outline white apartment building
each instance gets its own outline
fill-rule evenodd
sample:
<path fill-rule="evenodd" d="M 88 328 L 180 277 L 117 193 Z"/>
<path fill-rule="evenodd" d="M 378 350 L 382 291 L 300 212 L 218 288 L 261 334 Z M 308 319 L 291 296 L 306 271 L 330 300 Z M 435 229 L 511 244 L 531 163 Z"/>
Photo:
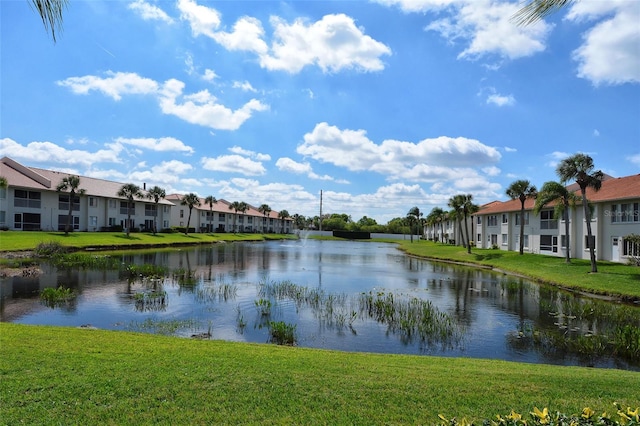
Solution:
<path fill-rule="evenodd" d="M 539 215 L 533 215 L 534 199 L 528 199 L 525 203 L 525 217 L 521 218 L 521 204 L 519 200 L 511 200 L 503 202 L 496 201 L 483 206 L 474 217 L 476 247 L 519 251 L 520 220 L 524 220 L 524 251 L 562 257 L 566 256 L 567 240 L 565 233 L 565 220 L 569 220 L 569 251 L 572 258 L 589 259 L 589 244 L 583 206 L 579 204 L 569 210 L 565 217 L 558 220 L 554 219 L 554 206 L 550 205 L 541 210 Z M 603 181 L 599 192 L 588 188 L 586 195 L 592 210 L 591 225 L 597 259 L 618 262 L 625 262 L 631 253 L 638 253 L 640 248 L 623 238 L 631 234 L 640 234 L 640 174 L 619 178 L 609 178 Z M 576 184 L 566 187 L 580 196 L 580 191 Z"/>
<path fill-rule="evenodd" d="M 116 196 L 124 183 L 81 176 L 79 188 L 84 190 L 84 195 L 77 195 L 71 201 L 69 192 L 57 192 L 56 189 L 63 179 L 72 175 L 66 173 L 25 166 L 8 157 L 3 157 L 0 161 L 0 175 L 7 180 L 8 188 L 0 188 L 0 229 L 23 230 L 63 231 L 66 227 L 70 202 L 72 209 L 72 226 L 75 231 L 105 231 L 126 229 L 128 215 L 131 214 L 131 228 L 146 231 L 152 230 L 156 214 L 156 205 L 153 199 L 135 199 L 131 207 L 126 198 Z M 213 232 L 233 232 L 234 218 L 237 232 L 261 232 L 290 233 L 293 226 L 291 218 L 280 219 L 276 210 L 265 216 L 252 206 L 244 213 L 229 210 L 229 202 L 220 199 L 214 206 Z M 187 225 L 188 207 L 180 205 L 182 195 L 172 194 L 159 201 L 157 211 L 157 230 Z M 209 206 L 201 199 L 201 206 L 193 209 L 190 227 L 199 232 L 206 232 L 209 228 Z M 147 188 L 142 183 L 141 189 L 144 194 Z"/>

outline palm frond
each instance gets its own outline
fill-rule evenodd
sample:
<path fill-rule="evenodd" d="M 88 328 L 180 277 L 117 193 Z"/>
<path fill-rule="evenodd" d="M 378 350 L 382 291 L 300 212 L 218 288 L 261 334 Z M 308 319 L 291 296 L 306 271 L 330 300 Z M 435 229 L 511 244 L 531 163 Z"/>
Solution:
<path fill-rule="evenodd" d="M 546 17 L 571 3 L 574 0 L 531 0 L 512 16 L 511 20 L 520 26 L 525 26 L 530 25 Z"/>
<path fill-rule="evenodd" d="M 68 0 L 30 0 L 32 6 L 40 16 L 44 26 L 47 31 L 50 31 L 54 42 L 56 42 L 56 31 L 61 32 L 63 20 L 63 13 L 68 4 Z"/>

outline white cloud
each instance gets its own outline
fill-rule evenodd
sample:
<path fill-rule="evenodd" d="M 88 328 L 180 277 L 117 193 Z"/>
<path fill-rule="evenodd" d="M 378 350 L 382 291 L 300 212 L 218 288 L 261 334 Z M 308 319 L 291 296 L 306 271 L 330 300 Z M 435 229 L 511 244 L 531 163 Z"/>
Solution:
<path fill-rule="evenodd" d="M 517 152 L 517 148 L 509 147 L 506 146 L 503 148 L 505 152 Z"/>
<path fill-rule="evenodd" d="M 214 79 L 219 77 L 214 71 L 210 69 L 206 69 L 204 74 L 203 75 L 203 79 L 207 81 L 213 81 Z"/>
<path fill-rule="evenodd" d="M 640 2 L 625 0 L 613 0 L 605 2 L 583 1 L 573 3 L 567 18 L 574 21 L 593 20 L 601 19 L 583 35 L 583 44 L 573 52 L 573 59 L 578 62 L 578 76 L 590 80 L 594 85 L 609 84 L 640 83 L 640 24 Z"/>
<path fill-rule="evenodd" d="M 634 164 L 638 166 L 640 166 L 640 153 L 638 154 L 632 155 L 627 157 L 627 160 Z"/>
<path fill-rule="evenodd" d="M 173 78 L 164 83 L 159 95 L 161 110 L 166 114 L 174 115 L 190 123 L 222 130 L 236 130 L 247 120 L 252 116 L 254 111 L 265 111 L 269 107 L 254 98 L 235 111 L 219 103 L 216 97 L 212 95 L 206 90 L 190 95 L 182 95 L 185 84 Z M 182 103 L 178 100 L 182 97 Z"/>
<path fill-rule="evenodd" d="M 187 163 L 175 160 L 165 161 L 146 170 L 133 171 L 128 175 L 128 179 L 133 181 L 150 183 L 162 185 L 175 184 L 180 181 L 180 176 L 193 170 L 193 166 Z"/>
<path fill-rule="evenodd" d="M 514 97 L 512 95 L 508 95 L 504 96 L 496 93 L 488 96 L 487 101 L 486 99 L 487 104 L 494 104 L 500 107 L 505 106 L 510 106 L 515 105 L 516 102 Z"/>
<path fill-rule="evenodd" d="M 201 162 L 204 169 L 214 171 L 233 173 L 236 173 L 250 176 L 261 175 L 265 174 L 266 170 L 261 162 L 255 161 L 239 155 L 224 155 L 213 158 L 207 157 L 202 158 Z"/>
<path fill-rule="evenodd" d="M 594 137 L 598 137 L 600 136 L 600 132 L 596 129 L 594 129 L 593 134 Z"/>
<path fill-rule="evenodd" d="M 93 152 L 85 150 L 69 150 L 51 142 L 32 142 L 24 146 L 9 138 L 4 138 L 0 140 L 0 152 L 2 156 L 6 155 L 10 153 L 11 157 L 17 160 L 25 160 L 32 162 L 44 163 L 45 162 L 62 164 L 66 166 L 80 166 L 89 167 L 93 164 L 103 162 L 120 163 L 119 155 L 123 147 L 119 144 L 107 144 L 108 149 L 98 150 Z"/>
<path fill-rule="evenodd" d="M 309 163 L 300 163 L 286 157 L 278 159 L 275 164 L 279 170 L 288 172 L 296 174 L 307 174 L 313 171 Z"/>
<path fill-rule="evenodd" d="M 190 154 L 194 152 L 193 148 L 184 144 L 182 141 L 171 137 L 155 138 L 123 138 L 121 137 L 114 140 L 118 143 L 131 145 L 159 152 L 175 151 L 184 152 Z"/>
<path fill-rule="evenodd" d="M 170 24 L 174 22 L 172 18 L 167 15 L 162 9 L 154 5 L 149 4 L 143 0 L 136 0 L 130 4 L 126 7 L 136 12 L 145 20 L 158 20 Z"/>
<path fill-rule="evenodd" d="M 95 76 L 71 77 L 57 82 L 58 85 L 70 88 L 73 93 L 86 95 L 92 90 L 97 90 L 119 102 L 123 95 L 134 94 L 153 94 L 157 92 L 158 88 L 158 84 L 153 80 L 141 77 L 134 73 L 127 73 L 106 71 L 107 78 L 102 78 Z"/>
<path fill-rule="evenodd" d="M 459 58 L 475 59 L 490 54 L 497 55 L 504 58 L 513 59 L 530 56 L 545 49 L 545 42 L 552 26 L 542 21 L 526 26 L 519 26 L 512 22 L 511 18 L 521 6 L 515 3 L 492 0 L 465 1 L 401 2 L 402 5 L 417 3 L 423 6 L 415 10 L 409 8 L 405 11 L 440 11 L 447 6 L 452 13 L 449 17 L 438 19 L 428 24 L 426 30 L 436 31 L 451 43 L 461 40 L 467 43 L 467 47 L 459 54 Z"/>
<path fill-rule="evenodd" d="M 555 168 L 559 163 L 562 160 L 571 156 L 573 154 L 570 154 L 565 152 L 555 151 L 545 156 L 549 159 L 546 164 L 547 166 Z"/>
<path fill-rule="evenodd" d="M 373 171 L 388 175 L 393 178 L 404 178 L 420 181 L 429 181 L 437 177 L 456 178 L 461 172 L 456 168 L 465 167 L 485 167 L 500 160 L 501 156 L 496 149 L 485 145 L 476 140 L 464 138 L 441 137 L 423 140 L 417 143 L 387 140 L 378 145 L 367 138 L 365 130 L 343 130 L 325 123 L 318 123 L 311 133 L 304 134 L 304 142 L 297 147 L 297 152 L 305 156 L 354 171 Z"/>
<path fill-rule="evenodd" d="M 181 19 L 188 21 L 194 36 L 203 35 L 212 37 L 221 24 L 220 14 L 214 9 L 196 4 L 195 1 L 187 0 L 178 0 L 177 6 L 181 14 Z"/>
<path fill-rule="evenodd" d="M 500 174 L 501 170 L 497 167 L 493 166 L 488 166 L 490 167 L 486 167 L 482 168 L 482 171 L 489 176 L 496 176 Z"/>
<path fill-rule="evenodd" d="M 272 16 L 269 21 L 273 29 L 271 44 L 265 40 L 267 36 L 261 22 L 253 17 L 245 16 L 238 19 L 230 32 L 221 30 L 221 15 L 217 10 L 197 4 L 191 0 L 178 0 L 178 7 L 181 12 L 181 18 L 189 22 L 194 36 L 202 35 L 211 38 L 228 50 L 249 52 L 256 55 L 261 66 L 270 70 L 280 70 L 292 73 L 300 72 L 305 66 L 316 65 L 326 72 L 335 72 L 345 69 L 355 69 L 361 71 L 379 71 L 385 68 L 381 57 L 392 53 L 389 47 L 367 35 L 357 26 L 352 18 L 343 14 L 330 14 L 313 23 L 299 18 L 290 24 L 278 16 Z"/>
<path fill-rule="evenodd" d="M 232 85 L 233 88 L 237 88 L 243 90 L 241 91 L 250 92 L 257 92 L 257 90 L 247 81 L 242 82 L 238 81 L 234 81 Z"/>
<path fill-rule="evenodd" d="M 244 149 L 238 146 L 234 146 L 228 149 L 230 152 L 241 155 L 249 157 L 259 161 L 270 161 L 272 157 L 268 154 L 258 153 L 254 151 Z"/>
<path fill-rule="evenodd" d="M 326 72 L 335 72 L 344 69 L 354 69 L 362 71 L 379 71 L 385 68 L 380 58 L 385 55 L 392 54 L 390 48 L 363 33 L 362 29 L 356 26 L 352 18 L 343 14 L 325 15 L 321 20 L 311 23 L 299 19 L 290 24 L 277 17 L 271 17 L 271 23 L 274 28 L 274 40 L 269 54 L 260 55 L 260 64 L 270 70 L 282 70 L 292 73 L 297 73 L 306 65 L 316 65 Z"/>

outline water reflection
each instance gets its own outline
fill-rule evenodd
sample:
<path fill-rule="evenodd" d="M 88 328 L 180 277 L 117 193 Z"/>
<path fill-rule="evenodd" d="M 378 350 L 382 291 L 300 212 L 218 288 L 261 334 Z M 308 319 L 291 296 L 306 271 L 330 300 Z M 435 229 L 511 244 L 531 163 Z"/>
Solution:
<path fill-rule="evenodd" d="M 523 280 L 483 270 L 429 262 L 404 255 L 391 244 L 308 241 L 218 244 L 212 246 L 127 253 L 117 257 L 121 265 L 160 265 L 170 272 L 165 278 L 152 280 L 130 279 L 118 270 L 57 269 L 43 265 L 44 273 L 38 277 L 14 277 L 0 280 L 0 321 L 75 326 L 90 324 L 99 328 L 171 333 L 188 337 L 194 335 L 237 341 L 268 342 L 268 321 L 296 324 L 299 345 L 340 350 L 478 357 L 542 363 L 640 369 L 640 353 L 611 345 L 614 339 L 633 339 L 640 328 L 640 309 L 583 298 Z M 429 304 L 460 330 L 460 336 L 444 345 L 442 340 L 415 337 L 420 329 L 409 327 L 410 319 L 381 321 L 377 317 L 363 314 L 362 294 L 391 296 L 407 305 L 397 305 L 399 311 L 415 309 L 410 303 Z M 320 310 L 299 301 L 292 295 L 278 297 L 261 293 L 267 284 L 285 282 L 323 294 L 326 299 Z M 75 290 L 77 297 L 72 309 L 51 309 L 41 304 L 38 295 L 43 288 L 61 286 Z M 256 311 L 256 300 L 267 297 L 272 304 L 268 317 Z M 332 301 L 330 315 L 326 300 Z"/>

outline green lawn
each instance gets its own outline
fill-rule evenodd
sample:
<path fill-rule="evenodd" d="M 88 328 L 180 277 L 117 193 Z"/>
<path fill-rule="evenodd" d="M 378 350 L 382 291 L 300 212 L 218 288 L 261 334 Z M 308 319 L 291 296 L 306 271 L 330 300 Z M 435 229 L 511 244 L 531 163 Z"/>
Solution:
<path fill-rule="evenodd" d="M 132 233 L 128 236 L 121 232 L 76 232 L 66 235 L 61 232 L 35 232 L 13 231 L 1 231 L 0 236 L 0 251 L 10 251 L 31 250 L 41 243 L 58 242 L 65 246 L 78 249 L 96 248 L 101 247 L 133 248 L 141 246 L 165 246 L 191 244 L 204 244 L 225 241 L 262 241 L 272 239 L 297 239 L 296 235 L 288 234 L 220 233 L 191 233 L 187 235 L 183 233 L 159 233 L 155 235 L 147 233 Z"/>
<path fill-rule="evenodd" d="M 96 330 L 21 325 L 2 323 L 0 327 L 0 419 L 1 424 L 402 424 L 433 424 L 438 422 L 437 415 L 471 419 L 494 418 L 495 414 L 507 415 L 512 409 L 526 415 L 536 406 L 573 414 L 588 406 L 598 412 L 615 413 L 613 402 L 638 407 L 640 400 L 640 373 L 619 370 L 566 367 L 456 358 L 355 353 L 216 341 L 201 341 L 152 335 Z"/>
<path fill-rule="evenodd" d="M 573 289 L 631 299 L 640 299 L 640 267 L 610 262 L 598 262 L 598 273 L 592 274 L 589 260 L 573 259 L 570 264 L 565 264 L 565 258 L 526 253 L 521 256 L 518 252 L 489 249 L 473 249 L 469 255 L 463 247 L 441 244 L 422 240 L 413 242 L 405 241 L 400 242 L 399 247 L 409 254 L 428 258 L 474 264 L 495 268 L 505 271 L 521 274 L 539 281 L 551 283 Z"/>

